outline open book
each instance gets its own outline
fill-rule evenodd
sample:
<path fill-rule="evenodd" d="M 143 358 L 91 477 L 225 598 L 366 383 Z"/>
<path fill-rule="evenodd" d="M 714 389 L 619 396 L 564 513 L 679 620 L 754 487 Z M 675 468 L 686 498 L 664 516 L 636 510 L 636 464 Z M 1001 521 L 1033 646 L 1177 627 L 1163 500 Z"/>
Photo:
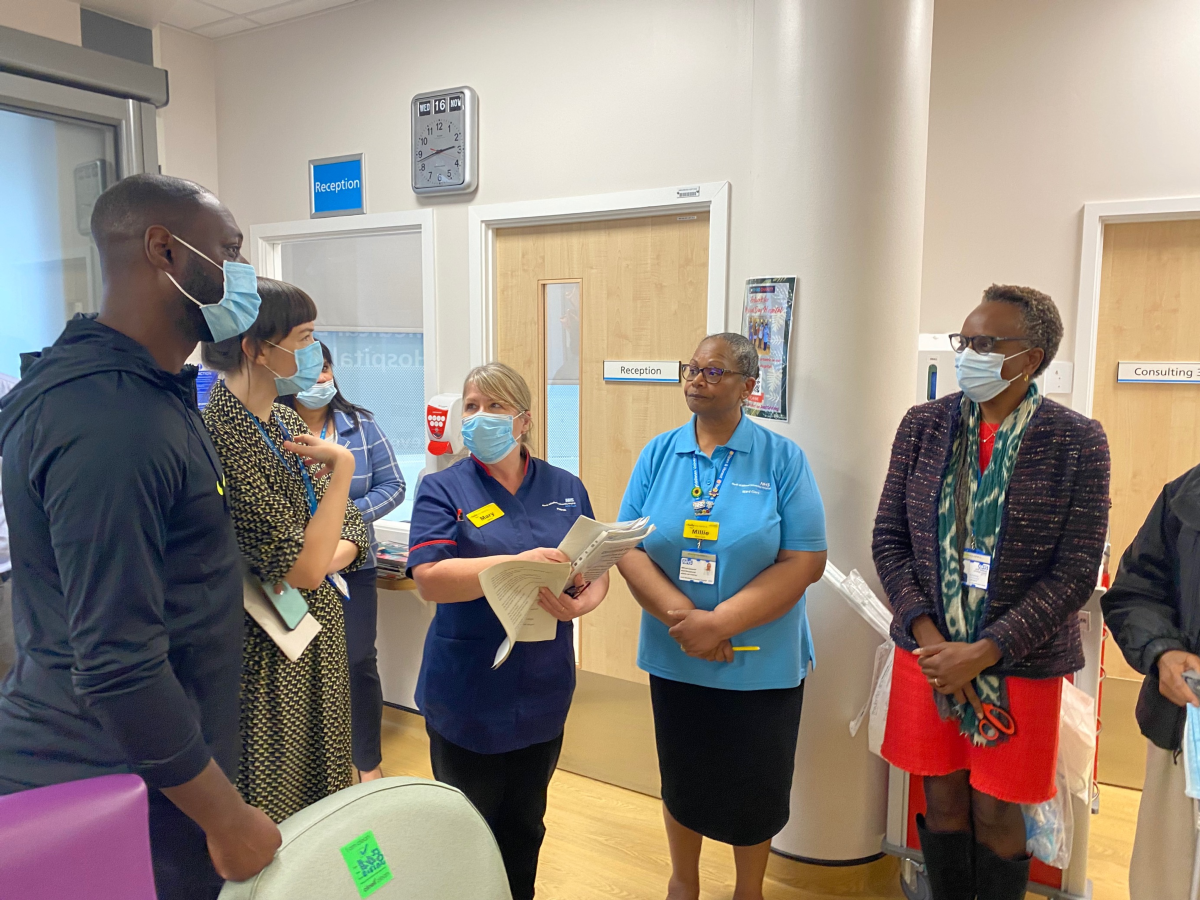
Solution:
<path fill-rule="evenodd" d="M 538 593 L 544 585 L 557 596 L 581 574 L 587 585 L 599 578 L 629 550 L 641 543 L 654 529 L 647 518 L 611 524 L 599 523 L 585 516 L 579 516 L 558 548 L 570 559 L 571 563 L 555 563 L 515 560 L 496 564 L 481 572 L 479 578 L 486 598 L 505 630 L 506 638 L 497 651 L 493 667 L 497 667 L 507 659 L 515 643 L 553 640 L 557 632 L 557 620 L 538 605 Z"/>

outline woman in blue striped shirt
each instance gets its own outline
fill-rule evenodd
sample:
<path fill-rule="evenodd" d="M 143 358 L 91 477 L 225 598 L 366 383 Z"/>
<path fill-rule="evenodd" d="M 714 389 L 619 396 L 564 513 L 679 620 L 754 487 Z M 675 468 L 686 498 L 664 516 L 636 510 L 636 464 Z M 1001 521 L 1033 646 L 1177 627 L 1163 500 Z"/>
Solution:
<path fill-rule="evenodd" d="M 371 545 L 369 558 L 358 571 L 344 573 L 350 596 L 343 604 L 351 690 L 352 756 L 363 781 L 381 777 L 381 747 L 382 691 L 377 667 L 376 636 L 377 615 L 376 558 L 377 544 L 372 523 L 400 505 L 404 501 L 406 486 L 392 447 L 369 411 L 348 401 L 340 391 L 334 377 L 330 348 L 323 343 L 324 367 L 315 386 L 296 395 L 297 404 L 289 397 L 279 399 L 295 407 L 312 434 L 335 440 L 352 451 L 355 458 L 355 468 L 349 495 L 365 521 Z"/>

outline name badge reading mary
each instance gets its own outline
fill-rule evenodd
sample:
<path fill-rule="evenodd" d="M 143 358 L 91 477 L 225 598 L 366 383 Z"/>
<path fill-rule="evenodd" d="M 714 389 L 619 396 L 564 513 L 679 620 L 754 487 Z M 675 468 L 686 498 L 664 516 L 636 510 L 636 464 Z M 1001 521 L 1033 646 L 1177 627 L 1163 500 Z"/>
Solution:
<path fill-rule="evenodd" d="M 466 518 L 474 525 L 479 528 L 505 515 L 502 509 L 496 503 L 490 503 L 466 514 Z"/>

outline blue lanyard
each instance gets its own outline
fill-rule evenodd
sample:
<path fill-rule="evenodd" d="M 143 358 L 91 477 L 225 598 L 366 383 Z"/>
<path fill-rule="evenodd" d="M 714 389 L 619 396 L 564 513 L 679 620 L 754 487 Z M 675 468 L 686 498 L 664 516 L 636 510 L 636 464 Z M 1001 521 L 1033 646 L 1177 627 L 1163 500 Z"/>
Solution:
<path fill-rule="evenodd" d="M 693 475 L 694 485 L 692 491 L 692 503 L 695 514 L 701 516 L 707 516 L 711 515 L 723 481 L 729 469 L 734 453 L 733 449 L 728 449 L 726 456 L 712 488 L 708 491 L 709 497 L 704 499 L 700 483 L 698 464 L 696 453 L 693 453 Z"/>
<path fill-rule="evenodd" d="M 252 421 L 270 448 L 287 470 L 294 472 L 295 470 L 276 446 L 262 425 L 255 416 L 247 411 Z M 301 460 L 299 464 L 299 471 L 305 486 L 308 497 L 308 501 L 310 516 L 315 514 L 318 504 L 313 484 L 305 466 Z M 290 441 L 292 437 L 283 423 L 276 421 L 284 435 L 285 440 Z"/>

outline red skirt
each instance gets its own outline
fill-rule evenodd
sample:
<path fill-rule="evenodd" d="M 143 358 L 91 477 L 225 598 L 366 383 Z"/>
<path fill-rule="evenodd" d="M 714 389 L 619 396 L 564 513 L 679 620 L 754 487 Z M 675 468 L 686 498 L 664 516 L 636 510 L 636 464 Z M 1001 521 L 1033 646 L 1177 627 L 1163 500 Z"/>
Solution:
<path fill-rule="evenodd" d="M 1038 679 L 1006 678 L 1010 714 L 1016 726 L 1014 734 L 1001 744 L 978 746 L 960 732 L 957 719 L 942 720 L 938 712 L 932 689 L 912 652 L 896 647 L 886 727 L 881 753 L 888 762 L 913 775 L 940 776 L 968 769 L 972 788 L 1004 801 L 1023 804 L 1037 804 L 1054 797 L 1062 684 L 1062 678 Z"/>

